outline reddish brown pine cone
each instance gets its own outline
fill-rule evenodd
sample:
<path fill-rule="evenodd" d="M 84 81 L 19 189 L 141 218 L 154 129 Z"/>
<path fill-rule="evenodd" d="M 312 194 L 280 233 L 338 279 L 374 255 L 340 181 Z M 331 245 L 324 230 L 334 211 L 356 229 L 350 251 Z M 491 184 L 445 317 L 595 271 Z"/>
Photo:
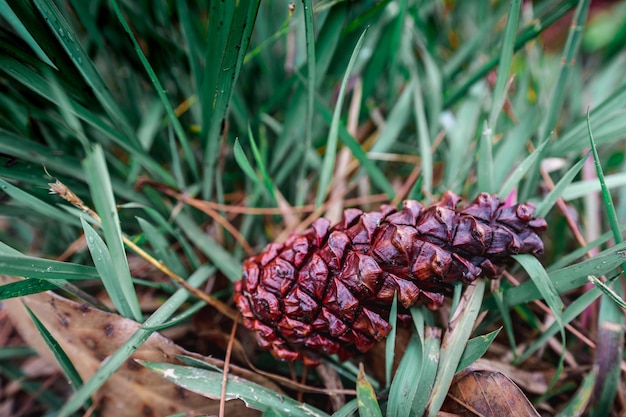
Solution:
<path fill-rule="evenodd" d="M 545 219 L 532 217 L 535 207 L 528 203 L 505 207 L 497 196 L 481 193 L 468 207 L 456 209 L 460 198 L 448 190 L 438 203 L 426 208 L 416 201 L 407 200 L 400 211 L 389 205 L 382 206 L 380 211 L 365 213 L 357 209 L 345 210 L 342 222 L 332 227 L 327 219 L 318 219 L 303 234 L 292 234 L 284 244 L 272 243 L 260 255 L 247 259 L 243 266 L 243 279 L 235 283 L 235 301 L 243 316 L 244 325 L 255 332 L 260 345 L 279 359 L 290 361 L 300 359 L 309 365 L 320 364 L 319 352 L 338 355 L 342 361 L 358 352 L 365 352 L 388 334 L 391 328 L 388 322 L 390 306 L 397 291 L 399 302 L 406 308 L 421 303 L 434 310 L 441 306 L 453 283 L 458 281 L 471 282 L 481 275 L 493 278 L 499 275 L 502 263 L 512 255 L 520 253 L 543 254 L 543 244 L 538 235 L 546 229 Z"/>

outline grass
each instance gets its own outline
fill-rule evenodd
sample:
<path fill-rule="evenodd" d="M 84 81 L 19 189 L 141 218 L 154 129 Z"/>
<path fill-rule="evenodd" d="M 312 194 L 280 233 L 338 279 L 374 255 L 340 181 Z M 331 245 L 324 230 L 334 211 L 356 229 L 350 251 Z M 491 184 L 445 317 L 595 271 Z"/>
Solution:
<path fill-rule="evenodd" d="M 618 397 L 624 388 L 623 224 L 626 217 L 624 144 L 626 100 L 623 41 L 626 12 L 624 6 L 598 6 L 587 0 L 465 2 L 426 0 L 340 1 L 266 2 L 124 1 L 0 0 L 0 236 L 0 274 L 26 278 L 1 285 L 0 308 L 0 405 L 19 415 L 78 415 L 95 412 L 106 416 L 106 382 L 157 329 L 191 352 L 228 360 L 216 369 L 187 358 L 176 364 L 142 362 L 146 367 L 182 386 L 216 401 L 245 399 L 266 415 L 435 415 L 441 409 L 454 412 L 449 390 L 456 374 L 484 366 L 481 355 L 515 375 L 542 376 L 545 386 L 520 385 L 540 415 L 618 416 L 625 411 Z M 385 346 L 351 362 L 325 361 L 325 373 L 282 364 L 255 349 L 255 343 L 241 327 L 227 347 L 233 321 L 232 283 L 240 278 L 242 261 L 269 243 L 306 228 L 313 219 L 326 215 L 336 220 L 343 207 L 354 206 L 373 211 L 379 204 L 413 197 L 429 204 L 449 189 L 471 200 L 480 190 L 532 202 L 547 220 L 546 252 L 539 262 L 520 256 L 500 280 L 457 288 L 454 298 L 440 314 L 412 307 L 413 326 L 399 320 Z M 143 325 L 87 378 L 44 317 L 29 313 L 60 366 L 49 382 L 27 373 L 36 349 L 6 305 L 49 290 Z M 223 370 L 230 361 L 235 368 L 224 390 Z M 282 377 L 280 390 L 267 375 L 267 371 Z M 325 394 L 302 390 L 297 380 Z M 15 381 L 21 388 L 10 392 L 3 387 Z M 202 297 L 201 284 L 213 297 Z M 247 364 L 240 351 L 253 358 Z"/>

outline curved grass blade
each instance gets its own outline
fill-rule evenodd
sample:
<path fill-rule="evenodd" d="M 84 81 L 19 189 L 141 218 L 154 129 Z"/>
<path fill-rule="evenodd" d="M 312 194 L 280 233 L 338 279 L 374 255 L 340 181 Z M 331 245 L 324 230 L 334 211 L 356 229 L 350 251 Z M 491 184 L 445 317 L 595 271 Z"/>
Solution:
<path fill-rule="evenodd" d="M 271 409 L 293 416 L 305 416 L 328 417 L 326 413 L 307 404 L 296 401 L 284 395 L 279 394 L 262 386 L 233 375 L 228 375 L 228 380 L 226 388 L 226 400 L 241 399 L 249 407 L 263 411 Z M 206 369 L 163 363 L 143 362 L 141 364 L 147 368 L 179 386 L 188 390 L 212 399 L 219 399 L 221 394 L 223 373 Z"/>
<path fill-rule="evenodd" d="M 127 317 L 141 322 L 142 314 L 132 280 L 126 255 L 124 248 L 119 218 L 103 150 L 101 146 L 96 145 L 89 153 L 83 164 L 96 210 L 100 217 L 102 230 L 107 243 L 106 247 L 110 253 L 112 266 L 114 273 L 113 279 L 119 293 L 109 295 L 123 297 L 117 301 L 121 304 L 127 304 L 128 310 L 124 308 L 120 313 L 130 313 Z M 87 223 L 83 222 L 83 226 Z"/>
<path fill-rule="evenodd" d="M 562 319 L 563 305 L 557 290 L 544 268 L 536 258 L 528 254 L 512 256 L 526 271 L 535 284 L 541 295 L 542 299 L 546 302 L 552 313 L 561 335 L 563 349 L 560 356 L 555 373 L 550 383 L 550 387 L 554 385 L 562 372 L 566 350 L 566 336 L 564 324 Z"/>
<path fill-rule="evenodd" d="M 341 113 L 347 85 L 350 74 L 355 64 L 363 42 L 366 32 L 365 30 L 359 38 L 353 51 L 342 81 L 337 99 L 326 144 L 326 149 L 321 170 L 317 194 L 315 200 L 315 206 L 320 207 L 325 199 L 329 189 L 331 179 L 333 174 L 337 148 L 338 135 Z"/>
<path fill-rule="evenodd" d="M 564 268 L 559 269 L 550 273 L 550 279 L 558 293 L 563 293 L 579 287 L 588 283 L 587 276 L 592 275 L 598 276 L 608 274 L 623 263 L 625 258 L 626 242 L 605 250 L 592 258 Z M 517 287 L 507 290 L 504 294 L 504 302 L 509 306 L 513 306 L 538 299 L 542 296 L 533 281 L 528 281 Z M 489 307 L 488 303 L 485 307 Z"/>
<path fill-rule="evenodd" d="M 600 289 L 594 289 L 588 291 L 574 300 L 562 313 L 562 323 L 567 324 L 579 316 L 586 309 L 593 304 L 601 294 Z M 514 361 L 515 364 L 521 364 L 545 344 L 560 330 L 558 325 L 555 321 L 552 325 L 542 332 L 524 352 L 518 357 Z"/>

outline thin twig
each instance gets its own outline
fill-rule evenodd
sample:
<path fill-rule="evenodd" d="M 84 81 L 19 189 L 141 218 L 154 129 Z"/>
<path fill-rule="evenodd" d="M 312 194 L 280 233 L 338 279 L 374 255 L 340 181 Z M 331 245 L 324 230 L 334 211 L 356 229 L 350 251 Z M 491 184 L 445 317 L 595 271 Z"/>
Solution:
<path fill-rule="evenodd" d="M 225 406 L 227 386 L 231 354 L 235 337 L 235 335 L 239 320 L 239 317 L 236 317 L 233 321 L 229 341 L 226 352 L 226 355 L 224 360 L 223 375 L 221 391 L 220 399 L 219 414 L 220 417 L 225 417 Z"/>

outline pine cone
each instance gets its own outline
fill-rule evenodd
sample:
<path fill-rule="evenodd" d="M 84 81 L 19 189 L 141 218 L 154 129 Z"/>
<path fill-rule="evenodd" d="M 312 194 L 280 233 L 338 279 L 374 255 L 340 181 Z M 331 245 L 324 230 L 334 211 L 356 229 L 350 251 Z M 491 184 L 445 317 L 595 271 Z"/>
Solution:
<path fill-rule="evenodd" d="M 424 208 L 418 201 L 407 200 L 400 211 L 389 205 L 382 206 L 380 211 L 365 213 L 357 209 L 344 210 L 343 221 L 331 228 L 328 219 L 318 219 L 303 234 L 292 234 L 284 244 L 272 243 L 260 255 L 247 259 L 243 266 L 243 279 L 235 283 L 235 301 L 243 316 L 243 325 L 256 332 L 259 344 L 280 359 L 290 361 L 301 359 L 308 365 L 317 365 L 320 361 L 319 352 L 338 355 L 342 361 L 358 352 L 365 352 L 388 334 L 391 328 L 388 322 L 390 306 L 396 291 L 399 303 L 406 308 L 420 303 L 434 310 L 441 306 L 453 283 L 460 281 L 468 283 L 480 276 L 498 277 L 502 264 L 512 255 L 520 253 L 543 254 L 543 244 L 538 235 L 547 228 L 543 218 L 533 218 L 534 206 L 529 203 L 505 207 L 497 196 L 482 193 L 465 209 L 455 209 L 461 198 L 448 190 L 437 204 Z"/>

